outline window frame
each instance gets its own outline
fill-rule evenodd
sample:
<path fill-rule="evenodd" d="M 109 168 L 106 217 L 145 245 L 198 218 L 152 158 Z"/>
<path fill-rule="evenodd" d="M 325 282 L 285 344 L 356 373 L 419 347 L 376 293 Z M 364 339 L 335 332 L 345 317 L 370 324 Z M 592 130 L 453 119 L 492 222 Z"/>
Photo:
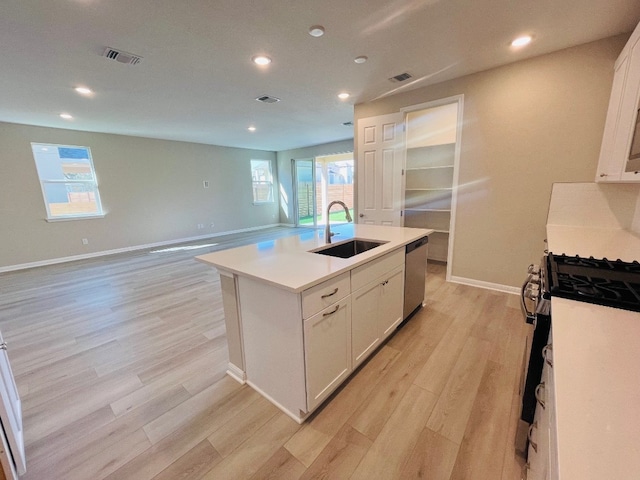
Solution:
<path fill-rule="evenodd" d="M 99 187 L 95 168 L 90 147 L 86 146 L 32 142 L 31 143 L 32 154 L 41 189 L 46 212 L 46 222 L 52 222 L 101 218 L 105 217 L 99 192 Z M 77 149 L 86 149 L 88 164 L 91 168 L 92 180 L 80 179 L 61 179 L 43 178 L 39 169 L 35 149 L 38 147 L 46 147 L 58 149 L 62 148 Z M 46 185 L 57 185 L 55 184 L 74 185 L 81 185 L 88 186 L 93 190 L 97 209 L 97 213 L 79 213 L 59 215 L 55 215 L 51 213 L 50 203 L 47 198 Z"/>
<path fill-rule="evenodd" d="M 274 190 L 273 160 L 269 159 L 251 159 L 250 162 L 252 189 L 252 195 L 253 205 L 263 205 L 275 203 Z M 256 180 L 254 177 L 254 162 L 268 163 L 268 168 L 269 180 Z M 256 185 L 269 185 L 269 200 L 259 200 L 256 196 Z"/>

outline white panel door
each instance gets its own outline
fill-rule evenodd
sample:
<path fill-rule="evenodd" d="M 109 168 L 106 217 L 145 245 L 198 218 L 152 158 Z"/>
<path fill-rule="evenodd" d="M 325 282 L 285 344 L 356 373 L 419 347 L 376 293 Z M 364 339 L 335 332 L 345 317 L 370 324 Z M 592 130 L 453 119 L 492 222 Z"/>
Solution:
<path fill-rule="evenodd" d="M 404 112 L 397 113 L 362 119 L 358 121 L 357 183 L 358 187 L 358 205 L 359 223 L 382 225 L 401 226 L 402 190 L 402 172 L 405 148 L 404 141 Z"/>
<path fill-rule="evenodd" d="M 21 403 L 6 351 L 6 345 L 0 333 L 0 416 L 8 444 L 12 454 L 15 468 L 18 474 L 23 474 L 26 470 L 23 430 L 22 423 L 22 412 Z"/>

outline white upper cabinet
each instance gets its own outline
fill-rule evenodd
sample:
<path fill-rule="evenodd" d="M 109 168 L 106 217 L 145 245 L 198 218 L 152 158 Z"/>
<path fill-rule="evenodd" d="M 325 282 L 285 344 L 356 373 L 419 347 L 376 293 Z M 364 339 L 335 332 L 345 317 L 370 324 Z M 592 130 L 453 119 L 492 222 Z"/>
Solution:
<path fill-rule="evenodd" d="M 596 182 L 640 182 L 640 158 L 636 158 L 640 144 L 640 134 L 633 136 L 637 130 L 638 112 L 640 105 L 640 25 L 638 25 L 617 60 L 615 66 L 614 78 L 596 177 Z"/>

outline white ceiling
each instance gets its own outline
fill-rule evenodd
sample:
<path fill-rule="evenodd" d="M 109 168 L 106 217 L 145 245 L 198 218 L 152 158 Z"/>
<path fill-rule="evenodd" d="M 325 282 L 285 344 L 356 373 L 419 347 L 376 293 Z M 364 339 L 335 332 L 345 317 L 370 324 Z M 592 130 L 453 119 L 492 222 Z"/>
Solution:
<path fill-rule="evenodd" d="M 632 30 L 640 18 L 639 0 L 129 0 L 1 0 L 0 5 L 0 121 L 269 150 L 281 150 L 352 138 L 352 128 L 341 125 L 352 119 L 353 105 L 385 95 L 398 88 L 411 89 Z M 100 56 L 107 46 L 143 56 L 139 65 L 125 65 Z M 516 53 L 509 46 L 510 40 L 522 33 L 534 34 L 535 42 Z M 274 58 L 270 67 L 260 68 L 251 63 L 251 56 L 262 52 Z M 405 72 L 412 73 L 411 85 L 393 84 L 387 78 Z M 327 33 L 319 39 L 308 35 L 309 26 L 323 24 Z M 81 97 L 72 89 L 80 84 L 96 91 L 92 98 Z M 264 93 L 283 99 L 275 104 L 261 104 L 254 99 Z M 341 90 L 353 95 L 345 102 L 336 97 Z M 71 122 L 57 117 L 63 111 L 75 116 Z M 352 60 L 362 54 L 370 59 L 362 65 Z M 253 134 L 246 130 L 251 124 L 258 128 Z"/>

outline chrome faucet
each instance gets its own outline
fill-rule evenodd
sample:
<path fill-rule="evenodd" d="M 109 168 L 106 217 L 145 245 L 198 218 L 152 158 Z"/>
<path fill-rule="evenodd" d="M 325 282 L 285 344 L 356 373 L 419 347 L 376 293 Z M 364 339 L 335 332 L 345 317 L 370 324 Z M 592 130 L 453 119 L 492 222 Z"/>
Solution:
<path fill-rule="evenodd" d="M 331 237 L 335 234 L 330 231 L 330 213 L 331 207 L 335 204 L 341 205 L 344 209 L 346 214 L 346 218 L 347 222 L 352 222 L 352 218 L 348 208 L 344 202 L 340 201 L 333 201 L 328 204 L 327 210 L 326 220 L 325 235 L 325 243 L 331 243 Z"/>

